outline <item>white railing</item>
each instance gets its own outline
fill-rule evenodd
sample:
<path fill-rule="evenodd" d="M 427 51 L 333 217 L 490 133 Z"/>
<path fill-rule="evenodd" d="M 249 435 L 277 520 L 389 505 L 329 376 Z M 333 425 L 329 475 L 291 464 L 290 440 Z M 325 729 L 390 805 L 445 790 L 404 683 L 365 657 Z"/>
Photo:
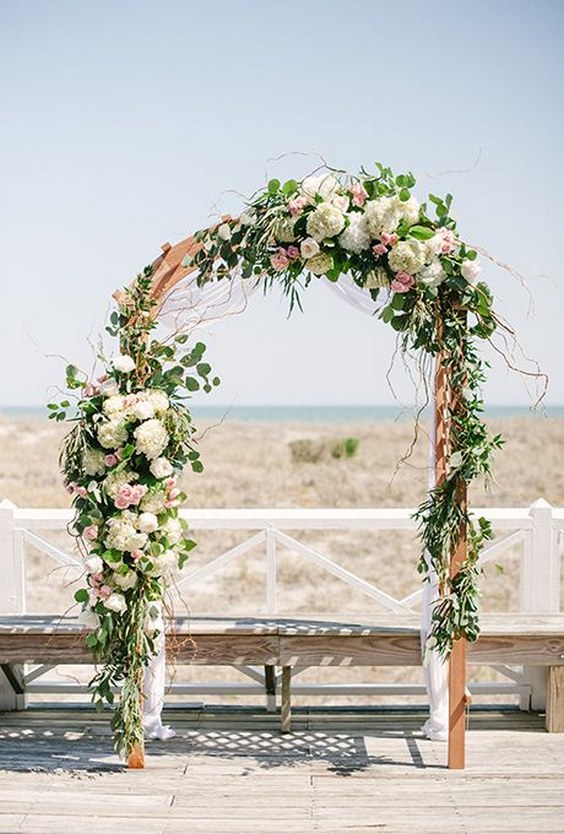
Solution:
<path fill-rule="evenodd" d="M 246 539 L 196 569 L 187 568 L 178 579 L 177 590 L 190 589 L 190 600 L 197 601 L 197 586 L 202 587 L 229 565 L 260 548 L 265 566 L 264 614 L 278 614 L 279 581 L 278 576 L 279 556 L 282 549 L 319 567 L 370 600 L 370 605 L 398 617 L 414 618 L 423 593 L 414 570 L 414 591 L 404 596 L 396 598 L 296 537 L 299 531 L 353 531 L 417 531 L 412 509 L 332 510 L 206 510 L 181 511 L 196 534 L 202 530 L 243 531 L 249 534 Z M 520 602 L 519 611 L 525 613 L 558 613 L 561 609 L 561 574 L 560 543 L 564 530 L 564 509 L 556 509 L 540 498 L 529 508 L 475 508 L 474 513 L 489 518 L 498 536 L 481 554 L 482 563 L 497 561 L 519 544 L 521 548 L 519 575 Z M 64 531 L 72 518 L 71 510 L 22 509 L 5 500 L 0 505 L 0 615 L 26 614 L 26 549 L 29 544 L 56 562 L 78 579 L 83 571 L 81 557 L 51 542 L 42 535 L 47 531 Z M 521 707 L 540 706 L 544 697 L 542 671 L 530 668 L 518 669 L 496 666 L 496 670 L 505 676 L 506 681 L 471 685 L 470 689 L 482 694 L 505 693 L 520 695 Z M 295 684 L 294 694 L 352 695 L 421 694 L 424 688 L 418 684 Z M 174 684 L 172 692 L 179 695 L 210 694 L 253 694 L 264 690 L 267 675 L 257 668 L 237 667 L 247 678 L 246 684 L 202 682 Z M 44 680 L 50 666 L 28 670 L 25 675 L 26 692 L 62 694 L 85 691 L 84 685 Z M 266 700 L 271 708 L 274 703 L 272 695 Z M 213 614 L 221 616 L 224 612 L 216 610 Z"/>

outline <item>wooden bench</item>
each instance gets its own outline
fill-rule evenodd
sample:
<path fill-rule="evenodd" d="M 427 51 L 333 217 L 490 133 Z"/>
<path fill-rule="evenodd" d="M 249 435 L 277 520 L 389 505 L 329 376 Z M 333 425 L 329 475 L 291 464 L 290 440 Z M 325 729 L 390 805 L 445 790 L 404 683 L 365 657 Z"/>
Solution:
<path fill-rule="evenodd" d="M 307 666 L 421 666 L 420 628 L 415 620 L 361 617 L 346 621 L 342 618 L 315 615 L 307 618 L 280 617 L 268 618 L 177 618 L 172 632 L 167 635 L 167 648 L 177 663 L 208 665 L 257 665 L 265 667 L 267 690 L 273 687 L 274 669 L 280 667 L 282 672 L 281 731 L 289 731 L 291 726 L 291 677 L 293 668 Z M 564 615 L 512 615 L 483 616 L 483 631 L 477 643 L 468 645 L 468 664 L 540 666 L 548 668 L 546 727 L 549 732 L 564 732 Z M 15 699 L 25 691 L 22 682 L 23 663 L 44 664 L 72 664 L 93 663 L 92 656 L 84 641 L 86 630 L 74 619 L 27 615 L 0 618 L 0 663 L 7 685 Z"/>

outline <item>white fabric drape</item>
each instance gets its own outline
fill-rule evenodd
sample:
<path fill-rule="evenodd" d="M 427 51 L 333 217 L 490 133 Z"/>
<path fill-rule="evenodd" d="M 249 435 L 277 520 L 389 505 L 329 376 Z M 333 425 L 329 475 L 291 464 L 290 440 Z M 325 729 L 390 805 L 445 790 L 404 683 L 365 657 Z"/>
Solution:
<path fill-rule="evenodd" d="M 260 278 L 244 279 L 236 271 L 230 278 L 211 282 L 199 288 L 194 274 L 187 275 L 167 296 L 159 314 L 159 323 L 174 332 L 194 332 L 226 317 L 240 313 L 246 309 L 249 297 L 259 288 Z M 428 738 L 437 741 L 446 741 L 448 733 L 448 666 L 434 653 L 428 653 L 424 667 L 424 678 L 429 702 L 430 716 L 422 729 Z M 165 688 L 165 642 L 164 623 L 156 643 L 157 652 L 147 668 L 145 679 L 144 706 L 144 724 L 147 737 L 164 739 L 175 734 L 170 728 L 162 725 L 161 717 Z M 349 275 L 344 275 L 335 283 L 322 279 L 325 284 L 341 298 L 359 310 L 373 316 L 376 309 L 375 304 L 368 291 L 357 286 Z M 429 568 L 429 581 L 424 583 L 421 619 L 421 638 L 423 647 L 430 631 L 432 608 L 439 592 L 436 574 Z M 430 439 L 429 470 L 429 487 L 433 488 L 435 481 L 435 437 L 434 408 L 433 423 Z"/>

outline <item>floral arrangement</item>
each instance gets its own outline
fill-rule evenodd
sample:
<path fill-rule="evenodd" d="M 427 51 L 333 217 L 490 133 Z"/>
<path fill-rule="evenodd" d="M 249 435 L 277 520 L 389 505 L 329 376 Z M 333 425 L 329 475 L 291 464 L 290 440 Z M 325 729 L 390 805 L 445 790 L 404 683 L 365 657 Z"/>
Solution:
<path fill-rule="evenodd" d="M 141 695 L 145 668 L 154 653 L 158 617 L 166 588 L 174 571 L 182 567 L 195 543 L 189 536 L 186 522 L 179 518 L 178 507 L 187 496 L 177 486 L 177 477 L 187 463 L 196 473 L 204 469 L 194 442 L 195 427 L 184 401 L 186 392 L 219 384 L 219 378 L 210 378 L 211 368 L 203 359 L 205 344 L 198 343 L 188 351 L 186 334 L 172 336 L 167 344 L 149 337 L 155 325 L 156 302 L 151 296 L 151 268 L 147 268 L 121 296 L 118 310 L 112 314 L 108 331 L 113 336 L 119 335 L 121 353 L 105 363 L 105 371 L 93 382 L 72 365 L 67 367 L 67 387 L 78 396 L 73 406 L 69 399 L 48 406 L 52 420 L 72 420 L 75 424 L 63 442 L 60 463 L 76 514 L 71 528 L 84 555 L 85 586 L 75 592 L 75 599 L 82 604 L 81 620 L 92 629 L 85 640 L 103 666 L 91 683 L 96 708 L 114 701 L 113 689 L 121 683 L 121 696 L 113 720 L 116 751 L 128 753 L 143 742 Z"/>
<path fill-rule="evenodd" d="M 416 178 L 410 173 L 394 176 L 390 168 L 377 163 L 374 174 L 364 170 L 356 177 L 328 170 L 300 181 L 274 179 L 247 203 L 244 213 L 196 234 L 197 251 L 184 262 L 196 271 L 199 284 L 228 277 L 237 269 L 243 277 L 263 280 L 265 288 L 278 281 L 290 299 L 290 310 L 301 305 L 300 292 L 313 278 L 323 276 L 334 283 L 347 273 L 373 297 L 379 318 L 397 331 L 401 349 L 418 354 L 423 371 L 430 372 L 428 359 L 437 357 L 446 370 L 450 386 L 446 402 L 449 458 L 445 476 L 416 513 L 424 549 L 418 569 L 427 577 L 429 561 L 439 577 L 442 595 L 434 610 L 433 627 L 428 645 L 448 657 L 457 637 L 475 640 L 479 633 L 477 602 L 478 555 L 491 532 L 486 519 L 472 520 L 459 491 L 479 476 L 489 476 L 492 452 L 503 444 L 500 436 L 490 437 L 482 418 L 483 404 L 479 387 L 485 378 L 485 364 L 478 355 L 477 340 L 490 338 L 500 323 L 492 308 L 493 298 L 486 284 L 477 281 L 480 270 L 476 250 L 460 239 L 451 210 L 452 196 L 429 195 L 428 202 L 420 203 L 412 193 Z M 467 559 L 455 576 L 450 576 L 450 558 L 461 539 L 467 540 Z"/>

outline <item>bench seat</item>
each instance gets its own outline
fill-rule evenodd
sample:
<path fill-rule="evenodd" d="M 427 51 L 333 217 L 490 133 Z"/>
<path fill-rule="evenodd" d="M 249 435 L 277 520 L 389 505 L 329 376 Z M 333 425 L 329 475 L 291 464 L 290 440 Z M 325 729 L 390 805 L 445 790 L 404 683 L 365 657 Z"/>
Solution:
<path fill-rule="evenodd" d="M 208 617 L 176 618 L 167 636 L 167 647 L 176 662 L 203 665 L 262 665 L 271 673 L 268 677 L 272 682 L 272 667 L 282 667 L 282 730 L 290 729 L 291 669 L 302 666 L 421 666 L 421 648 L 419 624 L 416 618 L 373 617 L 361 615 L 347 619 L 339 616 L 314 614 L 300 617 Z M 477 642 L 467 646 L 468 664 L 543 666 L 548 668 L 547 727 L 549 731 L 564 732 L 564 615 L 500 615 L 483 615 L 481 636 Z M 44 664 L 77 664 L 94 662 L 83 639 L 88 630 L 75 619 L 44 615 L 0 616 L 0 665 L 10 686 L 18 694 L 21 665 L 25 663 Z"/>

